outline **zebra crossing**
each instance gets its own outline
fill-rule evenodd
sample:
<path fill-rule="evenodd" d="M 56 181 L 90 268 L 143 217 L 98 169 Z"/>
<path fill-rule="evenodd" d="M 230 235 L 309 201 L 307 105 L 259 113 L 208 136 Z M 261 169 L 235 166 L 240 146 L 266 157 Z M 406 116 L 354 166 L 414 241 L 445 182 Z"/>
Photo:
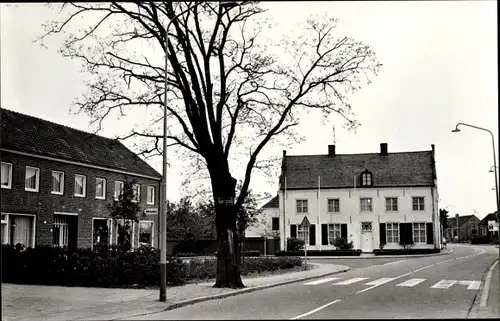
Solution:
<path fill-rule="evenodd" d="M 372 286 L 379 286 L 384 284 L 389 283 L 397 279 L 398 278 L 381 278 L 367 282 L 366 281 L 370 278 L 366 277 L 358 277 L 349 279 L 341 280 L 341 278 L 331 277 L 316 280 L 303 283 L 302 285 L 311 286 L 323 284 L 331 282 L 330 283 L 335 286 L 343 286 L 358 283 L 365 281 L 363 285 Z M 464 286 L 468 290 L 479 290 L 482 281 L 464 280 L 446 280 L 444 279 L 429 287 L 432 289 L 448 289 L 455 285 Z M 398 287 L 413 288 L 426 281 L 428 279 L 418 278 L 412 278 L 405 281 L 394 285 Z"/>

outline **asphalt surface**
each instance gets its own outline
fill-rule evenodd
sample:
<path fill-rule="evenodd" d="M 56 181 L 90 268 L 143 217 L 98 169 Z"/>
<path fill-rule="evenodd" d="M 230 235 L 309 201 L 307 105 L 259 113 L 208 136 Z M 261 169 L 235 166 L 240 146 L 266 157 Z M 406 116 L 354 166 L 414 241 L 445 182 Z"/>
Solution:
<path fill-rule="evenodd" d="M 404 318 L 466 318 L 471 310 L 476 295 L 479 295 L 481 280 L 490 266 L 498 257 L 498 249 L 493 247 L 471 246 L 449 246 L 455 250 L 449 255 L 428 257 L 408 258 L 352 260 L 359 267 L 354 267 L 351 271 L 306 282 L 300 282 L 218 300 L 204 302 L 169 311 L 142 316 L 136 319 L 177 319 L 289 319 Z M 347 259 L 334 260 L 338 264 L 346 264 Z"/>

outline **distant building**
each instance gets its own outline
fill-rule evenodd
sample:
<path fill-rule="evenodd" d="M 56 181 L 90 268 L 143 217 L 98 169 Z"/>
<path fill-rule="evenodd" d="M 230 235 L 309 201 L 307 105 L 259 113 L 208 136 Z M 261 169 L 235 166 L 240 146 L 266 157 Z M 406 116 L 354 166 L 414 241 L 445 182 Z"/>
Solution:
<path fill-rule="evenodd" d="M 444 232 L 445 238 L 453 242 L 457 241 L 460 242 L 469 242 L 472 236 L 479 236 L 480 224 L 480 220 L 474 215 L 466 215 L 458 217 L 458 230 L 457 227 L 457 217 L 447 217 L 447 227 Z"/>
<path fill-rule="evenodd" d="M 90 248 L 97 244 L 116 244 L 118 235 L 118 226 L 111 221 L 107 207 L 121 192 L 125 181 L 135 181 L 136 200 L 140 203 L 142 211 L 139 216 L 140 221 L 134 224 L 129 236 L 133 247 L 137 247 L 141 244 L 158 245 L 158 214 L 159 184 L 162 176 L 145 162 L 128 149 L 119 141 L 84 132 L 62 125 L 1 108 L 1 226 L 2 244 L 21 244 L 32 247 L 44 245 Z"/>
<path fill-rule="evenodd" d="M 262 213 L 259 215 L 257 223 L 247 228 L 245 232 L 245 236 L 250 238 L 267 236 L 268 237 L 272 237 L 275 235 L 279 235 L 279 199 L 278 195 L 274 197 L 264 205 L 261 207 Z"/>
<path fill-rule="evenodd" d="M 490 213 L 483 218 L 480 222 L 481 237 L 482 236 L 487 236 L 493 239 L 498 239 L 498 218 L 496 210 L 494 213 Z"/>
<path fill-rule="evenodd" d="M 281 249 L 285 248 L 286 238 L 293 237 L 303 239 L 310 250 L 321 250 L 334 249 L 333 240 L 339 237 L 352 241 L 355 249 L 360 249 L 364 252 L 370 252 L 383 246 L 387 248 L 401 248 L 404 244 L 413 243 L 413 248 L 440 248 L 441 238 L 438 204 L 438 195 L 434 146 L 428 151 L 388 153 L 387 144 L 381 143 L 379 153 L 347 154 L 336 154 L 335 145 L 328 145 L 328 155 L 304 155 L 290 156 L 283 150 L 282 170 L 280 178 L 279 203 Z M 312 223 L 309 229 L 299 226 L 305 216 Z"/>

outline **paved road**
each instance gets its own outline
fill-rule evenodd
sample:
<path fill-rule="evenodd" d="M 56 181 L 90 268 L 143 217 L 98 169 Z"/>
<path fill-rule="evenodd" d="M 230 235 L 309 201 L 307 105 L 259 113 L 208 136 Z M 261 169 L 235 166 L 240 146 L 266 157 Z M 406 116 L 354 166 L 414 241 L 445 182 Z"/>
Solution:
<path fill-rule="evenodd" d="M 472 305 L 486 271 L 498 256 L 498 249 L 492 247 L 470 246 L 453 246 L 455 251 L 451 255 L 393 260 L 387 264 L 355 268 L 348 272 L 313 281 L 297 283 L 244 294 L 224 299 L 204 302 L 165 312 L 143 316 L 136 319 L 268 319 L 294 319 L 397 318 L 466 318 Z"/>

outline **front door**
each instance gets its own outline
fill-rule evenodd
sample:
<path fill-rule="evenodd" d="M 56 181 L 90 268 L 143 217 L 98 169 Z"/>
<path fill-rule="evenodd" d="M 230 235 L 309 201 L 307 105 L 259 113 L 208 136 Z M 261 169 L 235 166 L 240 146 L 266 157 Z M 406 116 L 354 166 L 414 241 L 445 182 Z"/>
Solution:
<path fill-rule="evenodd" d="M 373 252 L 373 239 L 372 222 L 361 222 L 361 246 L 362 252 Z"/>

